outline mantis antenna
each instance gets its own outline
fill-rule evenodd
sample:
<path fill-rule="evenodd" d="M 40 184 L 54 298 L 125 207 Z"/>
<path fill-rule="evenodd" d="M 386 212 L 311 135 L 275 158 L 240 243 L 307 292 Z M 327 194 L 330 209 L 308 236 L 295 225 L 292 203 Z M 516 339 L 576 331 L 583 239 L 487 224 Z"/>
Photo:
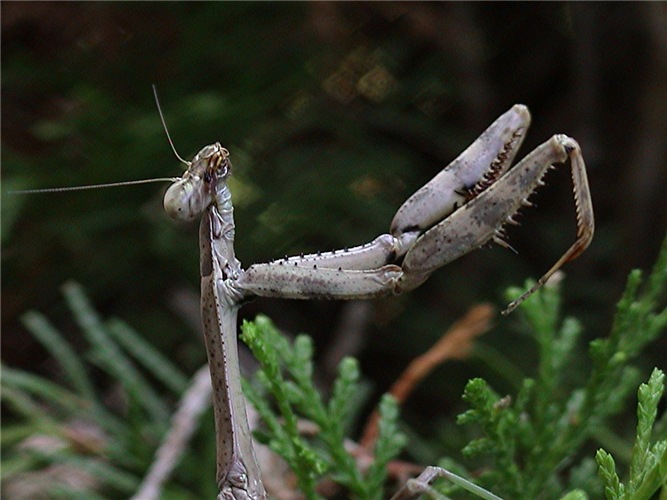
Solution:
<path fill-rule="evenodd" d="M 104 188 L 143 184 L 161 182 L 174 182 L 180 179 L 178 178 L 154 178 L 152 179 L 147 179 L 98 184 L 77 186 L 53 188 L 34 189 L 22 190 L 14 190 L 6 192 L 9 194 L 26 194 L 49 193 L 73 191 Z"/>
<path fill-rule="evenodd" d="M 152 87 L 157 107 L 162 124 L 168 140 L 173 152 L 179 161 L 183 163 L 189 167 L 191 163 L 183 159 L 178 153 L 170 136 L 160 105 L 156 87 L 153 83 Z"/>
<path fill-rule="evenodd" d="M 143 184 L 161 182 L 176 182 L 180 178 L 172 177 L 167 178 L 158 178 L 129 181 L 78 186 L 21 190 L 14 190 L 8 191 L 8 194 L 26 194 L 49 193 L 75 191 L 113 187 Z M 161 109 L 155 84 L 152 87 L 157 107 L 163 128 L 173 152 L 178 160 L 189 167 L 191 163 L 183 159 L 178 153 L 171 138 Z"/>

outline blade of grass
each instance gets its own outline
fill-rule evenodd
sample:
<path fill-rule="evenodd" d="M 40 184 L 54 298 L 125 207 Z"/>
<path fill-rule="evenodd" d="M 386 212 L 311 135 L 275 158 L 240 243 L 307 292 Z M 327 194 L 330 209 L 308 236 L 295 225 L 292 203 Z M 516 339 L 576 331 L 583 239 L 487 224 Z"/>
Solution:
<path fill-rule="evenodd" d="M 117 343 L 128 352 L 157 379 L 176 394 L 182 394 L 189 386 L 188 378 L 172 363 L 160 352 L 143 338 L 133 329 L 121 320 L 112 317 L 107 323 L 107 329 Z"/>
<path fill-rule="evenodd" d="M 80 285 L 73 282 L 67 282 L 63 287 L 63 291 L 68 304 L 74 315 L 77 322 L 93 346 L 91 360 L 120 382 L 127 391 L 143 409 L 150 413 L 153 423 L 165 425 L 169 417 L 169 412 L 167 407 L 150 385 L 138 371 L 132 362 L 122 351 L 112 339 L 109 333 L 90 304 Z"/>
<path fill-rule="evenodd" d="M 25 314 L 21 319 L 25 327 L 29 329 L 32 335 L 49 353 L 58 363 L 62 368 L 67 379 L 78 394 L 90 401 L 96 401 L 96 394 L 80 358 L 64 339 L 58 330 L 54 328 L 44 316 L 36 312 L 31 311 Z"/>

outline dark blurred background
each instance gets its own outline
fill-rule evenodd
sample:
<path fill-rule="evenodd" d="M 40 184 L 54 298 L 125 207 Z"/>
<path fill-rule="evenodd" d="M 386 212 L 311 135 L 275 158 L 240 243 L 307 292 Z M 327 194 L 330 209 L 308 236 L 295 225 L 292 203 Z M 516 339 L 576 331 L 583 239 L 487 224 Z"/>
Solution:
<path fill-rule="evenodd" d="M 606 335 L 629 269 L 651 267 L 667 226 L 667 5 L 663 3 L 72 3 L 2 3 L 2 363 L 56 377 L 56 366 L 20 324 L 20 314 L 33 308 L 47 315 L 76 346 L 83 342 L 58 288 L 69 278 L 81 282 L 102 314 L 124 319 L 191 373 L 206 360 L 197 329 L 198 271 L 197 224 L 177 225 L 162 212 L 161 198 L 166 186 L 152 185 L 62 194 L 7 196 L 7 190 L 74 185 L 180 175 L 182 168 L 170 152 L 151 93 L 151 84 L 156 83 L 170 132 L 181 155 L 189 158 L 204 145 L 218 140 L 230 150 L 235 169 L 232 187 L 236 209 L 237 255 L 245 266 L 289 254 L 334 249 L 366 242 L 388 230 L 394 211 L 515 102 L 529 105 L 534 121 L 519 158 L 556 132 L 577 138 L 586 159 L 597 222 L 595 238 L 588 252 L 565 268 L 564 311 L 583 320 L 586 340 Z M 522 226 L 509 228 L 509 240 L 518 255 L 496 246 L 479 250 L 436 272 L 426 284 L 408 295 L 365 303 L 341 303 L 256 300 L 241 311 L 247 319 L 263 311 L 287 332 L 307 332 L 315 337 L 324 381 L 342 350 L 358 356 L 375 395 L 385 391 L 409 361 L 429 347 L 465 309 L 483 300 L 504 307 L 503 289 L 542 274 L 574 240 L 575 222 L 569 172 L 564 167 L 548 175 L 547 186 L 531 199 L 538 207 L 521 212 Z M 501 394 L 513 392 L 519 380 L 504 367 L 508 362 L 526 375 L 534 373 L 535 349 L 518 314 L 497 320 L 495 328 L 481 340 L 486 355 L 447 365 L 437 370 L 404 407 L 404 416 L 417 429 L 448 421 L 463 407 L 459 397 L 466 379 L 484 375 Z M 665 365 L 667 346 L 664 339 L 642 360 L 645 368 Z M 574 375 L 587 372 L 584 343 L 580 365 L 571 367 Z"/>

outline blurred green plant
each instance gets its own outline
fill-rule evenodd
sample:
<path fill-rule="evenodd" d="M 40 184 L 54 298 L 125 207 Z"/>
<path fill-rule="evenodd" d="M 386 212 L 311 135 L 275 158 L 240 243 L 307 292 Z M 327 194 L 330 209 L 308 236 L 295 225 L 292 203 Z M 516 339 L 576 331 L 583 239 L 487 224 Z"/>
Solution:
<path fill-rule="evenodd" d="M 638 421 L 635 441 L 632 452 L 629 477 L 625 485 L 621 483 L 617 474 L 613 457 L 603 449 L 598 450 L 596 458 L 599 468 L 599 472 L 605 486 L 605 495 L 610 500 L 633 499 L 638 500 L 651 498 L 661 487 L 665 489 L 667 478 L 667 440 L 661 440 L 651 445 L 651 437 L 657 414 L 657 406 L 664 392 L 664 372 L 656 368 L 652 373 L 648 383 L 640 385 L 638 392 L 638 402 L 637 413 Z"/>
<path fill-rule="evenodd" d="M 452 483 L 425 488 L 432 497 L 444 495 L 468 498 L 465 476 L 492 493 L 514 499 L 554 498 L 583 499 L 605 495 L 609 499 L 648 499 L 667 491 L 667 417 L 657 418 L 658 404 L 664 390 L 664 373 L 657 368 L 638 392 L 638 422 L 633 446 L 619 445 L 602 431 L 611 416 L 621 411 L 638 381 L 638 371 L 630 365 L 646 346 L 666 330 L 667 312 L 664 303 L 667 287 L 667 239 L 652 273 L 644 282 L 641 271 L 633 271 L 618 306 L 610 337 L 589 343 L 591 370 L 586 381 L 568 390 L 569 372 L 574 360 L 573 353 L 582 328 L 573 317 L 560 321 L 560 293 L 557 286 L 547 286 L 522 304 L 521 312 L 540 349 L 537 377 L 524 380 L 516 398 L 499 396 L 482 378 L 469 381 L 462 396 L 471 408 L 459 416 L 459 424 L 477 426 L 483 433 L 462 449 L 464 459 L 476 462 L 474 473 L 449 457 L 440 461 Z M 13 492 L 47 493 L 54 498 L 95 498 L 125 496 L 135 491 L 153 458 L 154 449 L 169 426 L 171 400 L 188 388 L 188 377 L 120 320 L 101 321 L 77 284 L 69 283 L 64 288 L 66 300 L 91 347 L 83 355 L 92 366 L 102 370 L 118 386 L 121 403 L 105 404 L 90 380 L 90 369 L 43 316 L 31 311 L 24 316 L 25 325 L 58 362 L 68 388 L 36 375 L 3 367 L 2 400 L 15 414 L 3 422 L 2 481 Z M 254 384 L 245 383 L 244 389 L 266 425 L 257 437 L 284 458 L 294 472 L 300 489 L 307 498 L 319 498 L 315 488 L 323 477 L 329 477 L 356 498 L 383 498 L 389 463 L 401 452 L 406 440 L 399 427 L 397 405 L 388 395 L 381 399 L 379 434 L 372 452 L 375 459 L 363 473 L 344 443 L 360 403 L 359 368 L 355 359 L 343 360 L 329 401 L 325 404 L 314 382 L 313 342 L 303 334 L 290 343 L 266 317 L 260 316 L 253 322 L 244 322 L 241 335 L 262 365 Z M 199 466 L 203 454 L 189 449 L 163 493 L 163 498 L 214 497 L 213 471 Z M 622 484 L 613 456 L 602 448 L 596 453 L 597 467 L 584 446 L 593 438 L 613 444 L 614 452 L 627 470 L 627 480 Z M 198 431 L 206 444 L 215 442 L 211 424 Z M 304 419 L 317 425 L 317 431 L 305 436 L 299 424 Z M 206 453 L 214 463 L 214 451 L 209 444 Z M 507 295 L 516 296 L 521 290 L 512 288 Z"/>
<path fill-rule="evenodd" d="M 324 474 L 331 474 L 335 481 L 346 488 L 357 498 L 381 499 L 387 472 L 386 465 L 399 454 L 405 444 L 405 437 L 398 429 L 398 408 L 394 399 L 386 394 L 379 404 L 379 433 L 373 451 L 374 461 L 363 476 L 355 460 L 345 448 L 345 440 L 359 391 L 359 369 L 357 361 L 351 358 L 342 359 L 329 403 L 325 404 L 314 384 L 313 345 L 309 337 L 300 334 L 292 344 L 278 331 L 268 318 L 260 315 L 254 323 L 244 322 L 241 337 L 260 362 L 262 368 L 257 374 L 258 388 L 246 384 L 244 390 L 267 426 L 268 432 L 260 435 L 261 439 L 287 461 L 297 478 L 300 490 L 309 498 L 322 498 L 316 494 L 316 486 Z M 297 413 L 317 425 L 318 430 L 315 442 L 310 442 L 299 432 Z M 268 392 L 275 398 L 279 413 L 275 412 L 267 401 Z"/>
<path fill-rule="evenodd" d="M 3 415 L 2 450 L 2 471 L 3 495 L 13 498 L 103 498 L 126 497 L 137 489 L 153 457 L 155 448 L 168 428 L 173 400 L 189 386 L 189 380 L 185 374 L 125 323 L 115 318 L 103 322 L 92 307 L 79 284 L 68 282 L 62 289 L 68 305 L 88 343 L 88 349 L 80 356 L 43 315 L 30 311 L 22 317 L 24 325 L 57 362 L 64 382 L 61 386 L 42 376 L 2 366 L 2 402 L 11 412 L 11 416 Z M 198 466 L 198 460 L 192 455 L 182 461 L 181 469 L 193 484 L 208 485 L 210 481 L 204 480 L 214 471 Z M 167 487 L 165 498 L 195 498 L 199 496 L 188 494 L 189 485 L 175 481 Z M 111 391 L 103 396 L 93 385 L 92 369 L 100 369 L 111 381 Z M 214 440 L 212 426 L 203 426 L 204 440 Z M 208 495 L 216 494 L 212 484 Z M 198 493 L 208 494 L 203 486 Z"/>
<path fill-rule="evenodd" d="M 593 465 L 590 458 L 584 457 L 578 465 L 574 465 L 583 445 L 598 433 L 608 419 L 620 411 L 638 381 L 638 372 L 631 364 L 646 346 L 664 332 L 667 325 L 667 309 L 663 306 L 667 284 L 667 240 L 665 240 L 657 263 L 642 292 L 642 273 L 638 269 L 630 273 L 625 291 L 618 305 L 610 337 L 590 342 L 589 355 L 592 369 L 586 381 L 570 391 L 566 390 L 570 368 L 574 362 L 574 348 L 583 328 L 573 317 L 560 321 L 560 294 L 556 285 L 548 286 L 524 302 L 520 308 L 539 347 L 539 364 L 537 377 L 524 379 L 516 398 L 499 396 L 484 379 L 477 378 L 469 381 L 462 396 L 471 408 L 458 417 L 458 424 L 479 426 L 484 436 L 473 440 L 462 450 L 464 457 L 484 463 L 478 482 L 490 491 L 513 499 L 558 498 L 569 489 L 576 498 L 586 498 L 585 491 L 594 496 L 602 495 L 601 485 L 592 480 Z M 661 441 L 650 448 L 649 439 L 655 416 L 655 409 L 663 388 L 661 372 L 656 371 L 647 386 L 640 387 L 639 410 L 640 417 L 635 447 L 632 456 L 627 490 L 619 483 L 610 454 L 599 451 L 597 457 L 608 498 L 650 498 L 667 480 L 665 448 L 667 441 Z M 512 288 L 507 294 L 510 299 L 519 295 L 522 289 Z M 630 492 L 643 491 L 643 496 L 625 496 Z M 448 494 L 455 488 L 447 486 Z"/>

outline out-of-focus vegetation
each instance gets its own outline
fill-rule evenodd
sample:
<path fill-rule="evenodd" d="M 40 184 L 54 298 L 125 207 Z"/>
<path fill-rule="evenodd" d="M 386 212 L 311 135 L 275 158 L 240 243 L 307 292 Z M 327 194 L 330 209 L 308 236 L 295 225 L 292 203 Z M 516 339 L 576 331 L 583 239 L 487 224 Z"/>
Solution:
<path fill-rule="evenodd" d="M 634 444 L 615 437 L 607 422 L 624 409 L 640 377 L 634 361 L 667 327 L 667 238 L 651 275 L 643 281 L 641 270 L 631 272 L 609 336 L 589 343 L 590 368 L 580 380 L 569 373 L 583 329 L 574 317 L 561 320 L 559 284 L 551 282 L 521 305 L 521 316 L 528 322 L 528 333 L 539 347 L 536 375 L 514 380 L 521 389 L 501 397 L 486 380 L 477 377 L 467 382 L 463 398 L 469 409 L 457 417 L 458 425 L 479 427 L 479 433 L 465 434 L 469 442 L 456 453 L 437 456 L 442 473 L 453 482 L 437 484 L 452 498 L 468 498 L 466 491 L 493 500 L 503 497 L 516 499 L 553 498 L 584 500 L 604 496 L 609 500 L 648 500 L 667 486 L 667 412 L 658 417 L 658 408 L 664 389 L 664 372 L 655 367 L 648 383 L 639 386 Z M 195 498 L 215 497 L 208 467 L 214 462 L 210 390 L 200 385 L 200 369 L 190 386 L 182 371 L 119 319 L 103 320 L 92 308 L 80 286 L 69 282 L 63 289 L 68 305 L 89 346 L 83 356 L 113 380 L 116 405 L 105 404 L 89 380 L 90 368 L 43 315 L 32 311 L 23 316 L 24 325 L 58 362 L 66 381 L 65 387 L 28 372 L 4 367 L 1 398 L 17 418 L 4 428 L 2 471 L 8 498 L 71 497 Z M 387 394 L 380 399 L 376 422 L 372 415 L 360 439 L 349 437 L 365 398 L 358 362 L 349 356 L 340 362 L 328 402 L 318 390 L 312 338 L 301 334 L 291 342 L 263 315 L 243 324 L 241 337 L 261 364 L 253 384 L 244 383 L 244 391 L 262 420 L 254 436 L 285 460 L 281 464 L 263 448 L 260 463 L 270 498 L 292 498 L 295 490 L 312 500 L 342 493 L 356 499 L 381 499 L 423 468 L 421 464 L 395 460 L 408 441 L 399 424 L 397 399 Z M 603 440 L 628 467 L 619 475 L 613 455 L 601 448 L 597 450 L 598 474 L 587 446 L 591 440 Z M 168 455 L 169 472 L 158 482 L 153 473 Z M 180 395 L 178 409 L 170 419 L 169 399 Z M 466 334 L 454 329 L 447 337 L 476 336 L 470 328 Z M 428 483 L 421 483 L 435 499 L 440 497 Z M 445 447 L 432 444 L 428 448 L 437 455 Z M 404 454 L 414 458 L 415 451 L 411 445 Z M 507 294 L 516 297 L 522 290 L 512 288 Z"/>
<path fill-rule="evenodd" d="M 294 253 L 337 248 L 366 242 L 387 230 L 394 212 L 406 198 L 465 148 L 491 121 L 517 101 L 530 106 L 534 123 L 523 147 L 525 153 L 554 133 L 567 133 L 580 141 L 588 168 L 597 224 L 594 242 L 584 255 L 565 268 L 564 309 L 582 319 L 586 339 L 606 335 L 629 269 L 652 265 L 667 225 L 667 12 L 664 4 L 631 4 L 169 3 L 2 3 L 2 358 L 5 365 L 59 378 L 58 366 L 24 330 L 18 317 L 33 308 L 53 319 L 76 349 L 84 344 L 59 295 L 59 285 L 71 278 L 82 283 L 103 313 L 122 317 L 188 374 L 206 360 L 198 329 L 198 252 L 196 224 L 183 227 L 168 221 L 161 208 L 162 189 L 154 185 L 65 194 L 7 196 L 6 190 L 83 184 L 175 175 L 182 169 L 170 153 L 151 94 L 150 83 L 157 84 L 170 131 L 182 156 L 189 157 L 202 146 L 218 140 L 230 150 L 235 168 L 233 188 L 237 223 L 237 254 L 244 265 Z M 438 271 L 424 286 L 407 295 L 366 304 L 259 300 L 243 308 L 246 318 L 263 311 L 287 331 L 306 331 L 316 336 L 320 376 L 325 387 L 342 353 L 356 355 L 376 394 L 384 392 L 400 371 L 470 305 L 483 300 L 503 305 L 502 289 L 528 276 L 539 276 L 573 240 L 575 223 L 568 174 L 562 168 L 534 198 L 537 208 L 523 211 L 520 228 L 510 228 L 510 241 L 518 256 L 498 247 L 480 250 Z M 502 394 L 516 389 L 517 373 L 533 373 L 536 354 L 520 323 L 511 316 L 489 335 L 470 360 L 441 368 L 417 391 L 403 409 L 404 418 L 424 437 L 436 427 L 443 437 L 437 448 L 424 446 L 412 456 L 421 462 L 461 448 L 469 440 L 449 423 L 461 409 L 460 395 L 468 378 L 483 376 Z M 663 337 L 639 362 L 647 376 L 651 367 L 664 365 L 667 348 Z M 573 354 L 572 376 L 586 370 L 584 351 Z M 618 435 L 632 435 L 632 418 L 619 419 Z M 114 386 L 99 372 L 93 382 L 111 393 Z"/>

